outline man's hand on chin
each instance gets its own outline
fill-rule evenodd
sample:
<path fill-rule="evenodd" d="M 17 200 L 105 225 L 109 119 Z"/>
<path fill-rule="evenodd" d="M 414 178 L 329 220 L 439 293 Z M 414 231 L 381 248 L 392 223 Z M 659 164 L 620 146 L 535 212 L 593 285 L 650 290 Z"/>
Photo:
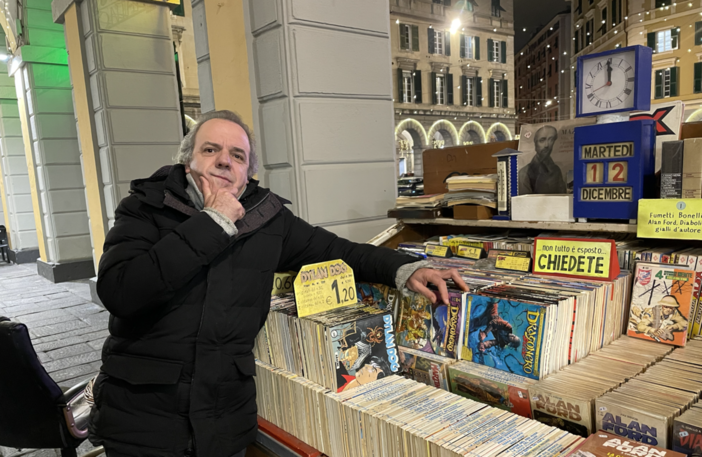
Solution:
<path fill-rule="evenodd" d="M 234 222 L 244 217 L 245 211 L 242 205 L 239 201 L 236 196 L 229 191 L 225 189 L 220 188 L 213 191 L 210 182 L 205 178 L 200 176 L 202 192 L 204 199 L 204 207 L 214 209 Z"/>
<path fill-rule="evenodd" d="M 437 295 L 427 287 L 429 283 L 435 285 L 439 290 L 439 298 L 442 303 L 447 304 L 449 299 L 448 290 L 446 283 L 446 279 L 452 279 L 458 288 L 465 292 L 470 290 L 459 274 L 457 269 L 448 269 L 440 270 L 429 268 L 420 268 L 407 280 L 406 287 L 410 290 L 426 297 L 433 303 L 437 302 Z"/>

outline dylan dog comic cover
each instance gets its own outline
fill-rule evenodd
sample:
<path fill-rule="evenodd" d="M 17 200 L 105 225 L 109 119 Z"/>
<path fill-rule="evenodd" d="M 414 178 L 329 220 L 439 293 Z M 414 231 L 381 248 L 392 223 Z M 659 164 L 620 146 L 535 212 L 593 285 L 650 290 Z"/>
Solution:
<path fill-rule="evenodd" d="M 541 361 L 543 336 L 545 325 L 545 306 L 473 294 L 465 294 L 465 314 L 461 353 L 462 359 L 534 379 L 540 379 L 541 374 L 540 365 Z"/>
<path fill-rule="evenodd" d="M 352 322 L 339 325 L 334 327 L 329 330 L 335 362 L 336 382 L 337 393 L 395 374 L 400 370 L 399 357 L 396 345 L 392 314 L 375 314 Z"/>
<path fill-rule="evenodd" d="M 686 343 L 689 326 L 689 316 L 695 281 L 695 271 L 686 268 L 672 265 L 639 262 L 636 266 L 627 336 L 683 347 Z"/>

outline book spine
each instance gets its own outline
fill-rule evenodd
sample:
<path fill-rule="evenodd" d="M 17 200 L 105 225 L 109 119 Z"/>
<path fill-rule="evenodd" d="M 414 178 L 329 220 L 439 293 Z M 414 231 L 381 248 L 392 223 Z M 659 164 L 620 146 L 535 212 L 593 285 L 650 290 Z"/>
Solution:
<path fill-rule="evenodd" d="M 663 143 L 661 169 L 661 183 L 660 198 L 664 199 L 671 198 L 682 198 L 682 192 L 683 154 L 683 141 L 671 141 Z"/>

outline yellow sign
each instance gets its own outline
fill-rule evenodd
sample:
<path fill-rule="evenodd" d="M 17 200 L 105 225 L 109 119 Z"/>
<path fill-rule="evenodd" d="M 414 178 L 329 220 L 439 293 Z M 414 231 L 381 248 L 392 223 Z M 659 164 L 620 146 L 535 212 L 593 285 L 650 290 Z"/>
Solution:
<path fill-rule="evenodd" d="M 480 248 L 467 246 L 461 245 L 463 246 L 458 246 L 457 255 L 461 257 L 472 259 L 480 259 L 482 254 L 482 249 Z"/>
<path fill-rule="evenodd" d="M 428 245 L 425 248 L 425 253 L 428 255 L 438 257 L 450 257 L 451 252 L 448 246 Z"/>
<path fill-rule="evenodd" d="M 294 281 L 295 298 L 297 303 L 298 317 L 302 317 L 357 303 L 356 288 L 353 271 L 342 259 L 304 266 Z"/>
<path fill-rule="evenodd" d="M 501 269 L 526 272 L 529 272 L 531 263 L 531 259 L 528 257 L 505 255 L 501 255 L 496 258 L 496 268 Z"/>
<path fill-rule="evenodd" d="M 564 239 L 537 239 L 535 247 L 534 266 L 534 273 L 551 274 L 559 274 L 597 278 L 609 278 L 612 244 L 611 242 L 586 241 L 579 241 Z"/>
<path fill-rule="evenodd" d="M 272 295 L 277 295 L 292 292 L 294 291 L 293 284 L 294 279 L 297 273 L 293 272 L 289 272 L 285 273 L 275 273 L 274 278 L 272 293 Z"/>
<path fill-rule="evenodd" d="M 643 199 L 639 201 L 638 216 L 637 236 L 643 238 L 667 238 L 697 240 L 702 240 L 702 199 Z"/>

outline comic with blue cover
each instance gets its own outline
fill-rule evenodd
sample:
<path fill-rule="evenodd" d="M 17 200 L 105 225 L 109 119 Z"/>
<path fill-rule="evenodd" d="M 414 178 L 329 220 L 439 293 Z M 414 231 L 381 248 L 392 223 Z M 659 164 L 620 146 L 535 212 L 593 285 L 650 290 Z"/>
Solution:
<path fill-rule="evenodd" d="M 535 379 L 540 379 L 540 366 L 545 323 L 545 307 L 540 305 L 474 294 L 466 294 L 464 298 L 465 302 L 465 313 L 464 328 L 460 358 L 504 371 Z"/>

